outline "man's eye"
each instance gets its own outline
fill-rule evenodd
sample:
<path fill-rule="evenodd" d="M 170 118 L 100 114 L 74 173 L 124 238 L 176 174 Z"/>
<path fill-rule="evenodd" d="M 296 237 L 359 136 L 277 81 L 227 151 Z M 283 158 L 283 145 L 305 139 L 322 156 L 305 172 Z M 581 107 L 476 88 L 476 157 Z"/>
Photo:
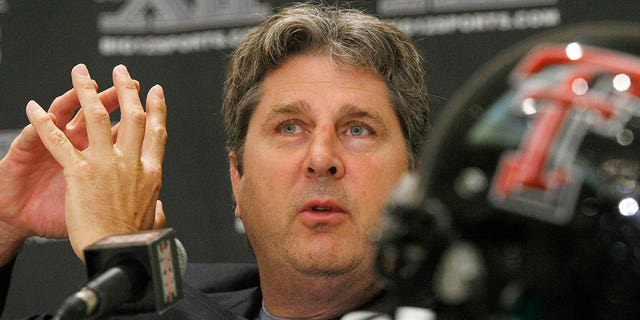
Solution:
<path fill-rule="evenodd" d="M 357 136 L 366 135 L 371 133 L 369 129 L 362 125 L 354 125 L 348 128 L 348 135 Z"/>
<path fill-rule="evenodd" d="M 289 124 L 283 124 L 281 128 L 282 132 L 287 133 L 296 133 L 298 130 L 297 125 L 292 123 L 287 123 Z"/>

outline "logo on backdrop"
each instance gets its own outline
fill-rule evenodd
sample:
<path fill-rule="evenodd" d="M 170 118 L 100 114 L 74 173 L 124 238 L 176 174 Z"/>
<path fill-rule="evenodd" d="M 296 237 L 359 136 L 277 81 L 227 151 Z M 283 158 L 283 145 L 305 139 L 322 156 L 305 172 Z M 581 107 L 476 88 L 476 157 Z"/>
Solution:
<path fill-rule="evenodd" d="M 390 18 L 393 23 L 413 37 L 418 36 L 431 36 L 488 32 L 497 32 L 546 28 L 557 26 L 561 23 L 561 13 L 557 6 L 558 0 L 486 0 L 482 1 L 472 0 L 377 0 L 377 14 L 385 18 Z"/>
<path fill-rule="evenodd" d="M 110 0 L 110 2 L 122 2 L 115 11 L 100 12 L 97 19 L 97 28 L 100 35 L 98 46 L 100 54 L 104 56 L 159 56 L 191 53 L 234 48 L 251 27 L 273 12 L 271 5 L 258 0 Z M 387 18 L 411 36 L 431 36 L 536 29 L 558 26 L 561 22 L 561 13 L 557 6 L 558 0 L 377 0 L 377 14 L 383 18 Z M 107 0 L 93 0 L 98 3 Z"/>
<path fill-rule="evenodd" d="M 120 55 L 125 56 L 158 56 L 199 52 L 232 48 L 241 40 L 251 26 L 255 25 L 272 12 L 272 7 L 257 0 L 121 0 L 122 4 L 114 11 L 99 13 L 97 20 L 97 30 L 101 34 L 98 44 L 100 54 L 106 56 Z"/>

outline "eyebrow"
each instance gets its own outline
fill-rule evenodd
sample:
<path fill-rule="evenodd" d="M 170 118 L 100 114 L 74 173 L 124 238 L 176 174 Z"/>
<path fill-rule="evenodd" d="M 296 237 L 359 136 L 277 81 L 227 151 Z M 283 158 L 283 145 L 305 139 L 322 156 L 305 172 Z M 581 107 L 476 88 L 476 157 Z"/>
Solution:
<path fill-rule="evenodd" d="M 310 107 L 305 101 L 301 100 L 297 100 L 291 103 L 281 104 L 276 105 L 267 113 L 265 123 L 271 122 L 279 117 L 283 115 L 301 113 L 308 112 L 310 111 Z"/>
<path fill-rule="evenodd" d="M 340 109 L 340 116 L 347 116 L 359 118 L 367 118 L 375 122 L 378 128 L 386 128 L 386 124 L 383 117 L 378 113 L 373 110 L 368 110 L 356 105 L 347 105 Z"/>

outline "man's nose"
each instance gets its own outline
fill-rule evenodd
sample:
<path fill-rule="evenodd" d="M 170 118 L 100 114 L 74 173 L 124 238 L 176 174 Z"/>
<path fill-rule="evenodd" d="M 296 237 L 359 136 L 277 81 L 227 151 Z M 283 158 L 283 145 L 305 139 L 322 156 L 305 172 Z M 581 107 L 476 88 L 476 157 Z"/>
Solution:
<path fill-rule="evenodd" d="M 340 147 L 338 138 L 334 129 L 332 128 L 327 127 L 323 128 L 316 128 L 308 150 L 305 165 L 306 175 L 310 177 L 325 177 L 332 176 L 336 178 L 341 178 L 344 174 L 344 165 L 340 156 L 338 148 Z"/>

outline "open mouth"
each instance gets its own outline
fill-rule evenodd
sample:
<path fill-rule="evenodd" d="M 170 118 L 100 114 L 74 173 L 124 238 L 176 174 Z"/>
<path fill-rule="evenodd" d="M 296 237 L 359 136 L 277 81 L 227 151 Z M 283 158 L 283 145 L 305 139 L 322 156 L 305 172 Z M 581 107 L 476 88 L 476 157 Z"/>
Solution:
<path fill-rule="evenodd" d="M 343 206 L 341 206 L 339 202 L 331 199 L 316 199 L 308 201 L 305 205 L 303 205 L 299 212 L 301 218 L 310 226 L 314 226 L 318 224 L 330 224 L 339 223 L 348 217 L 349 215 Z"/>

